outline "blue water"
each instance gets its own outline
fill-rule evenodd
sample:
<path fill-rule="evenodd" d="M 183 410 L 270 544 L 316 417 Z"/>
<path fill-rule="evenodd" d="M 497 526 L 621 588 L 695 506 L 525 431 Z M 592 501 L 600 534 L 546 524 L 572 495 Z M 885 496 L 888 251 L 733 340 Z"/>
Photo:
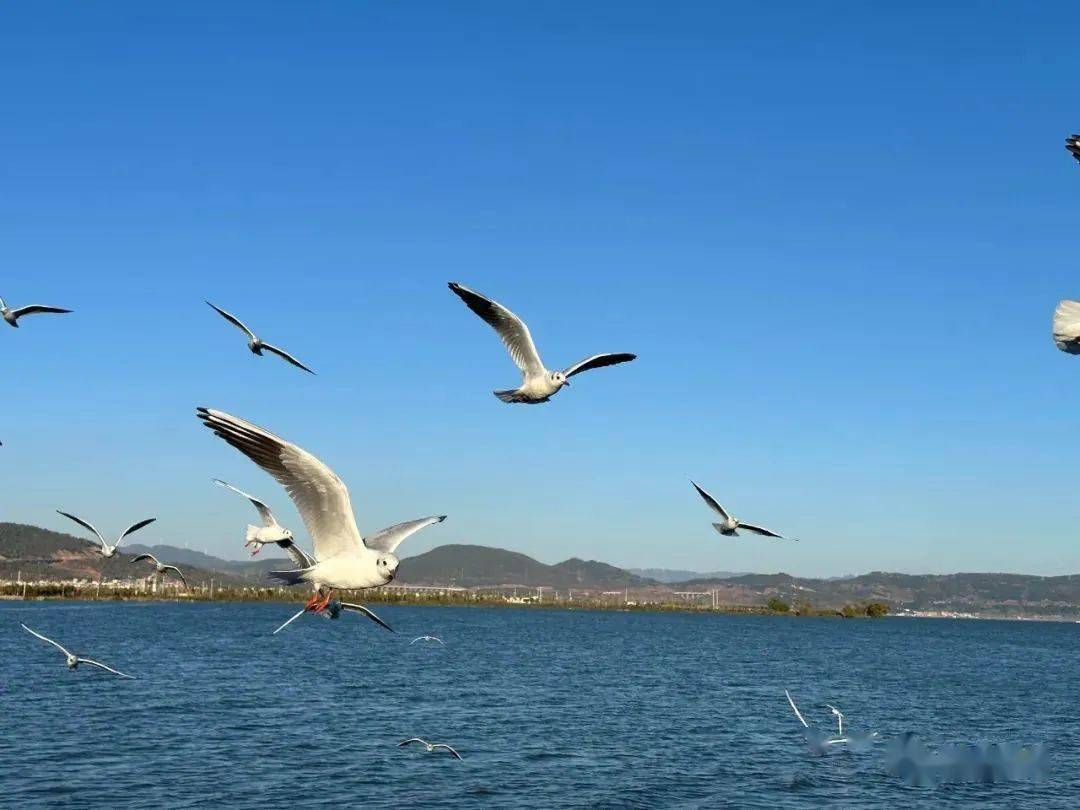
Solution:
<path fill-rule="evenodd" d="M 278 604 L 60 603 L 0 603 L 0 805 L 128 808 L 373 806 L 600 807 L 1080 807 L 1080 625 L 895 619 L 875 621 L 383 606 L 377 611 L 401 633 L 393 635 L 354 615 L 332 622 L 305 616 L 277 637 L 269 634 L 291 611 Z M 929 743 L 970 740 L 1048 742 L 1054 768 L 1046 784 L 955 785 L 936 788 L 906 787 L 884 771 L 884 745 L 865 755 L 838 750 L 813 758 L 782 693 L 790 688 L 810 721 L 830 728 L 833 719 L 817 705 L 825 701 L 840 705 L 852 730 L 916 731 Z M 81 652 L 139 677 L 125 681 L 88 668 L 67 672 L 59 652 L 21 631 L 21 621 Z M 413 735 L 458 747 L 465 761 L 395 745 Z M 407 643 L 425 633 L 442 637 L 446 646 Z"/>

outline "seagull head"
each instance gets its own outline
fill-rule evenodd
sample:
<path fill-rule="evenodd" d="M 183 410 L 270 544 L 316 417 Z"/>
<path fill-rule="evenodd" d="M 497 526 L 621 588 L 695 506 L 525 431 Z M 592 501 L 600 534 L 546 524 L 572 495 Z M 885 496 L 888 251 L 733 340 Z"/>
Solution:
<path fill-rule="evenodd" d="M 394 579 L 399 563 L 398 557 L 391 553 L 385 552 L 379 554 L 376 561 L 377 572 L 381 575 L 387 584 Z"/>
<path fill-rule="evenodd" d="M 101 550 L 101 552 L 105 558 L 110 558 L 114 556 L 117 550 L 117 546 L 111 546 L 104 543 Z"/>
<path fill-rule="evenodd" d="M 551 382 L 561 387 L 570 385 L 570 384 L 564 372 L 560 371 L 555 371 L 551 373 Z"/>

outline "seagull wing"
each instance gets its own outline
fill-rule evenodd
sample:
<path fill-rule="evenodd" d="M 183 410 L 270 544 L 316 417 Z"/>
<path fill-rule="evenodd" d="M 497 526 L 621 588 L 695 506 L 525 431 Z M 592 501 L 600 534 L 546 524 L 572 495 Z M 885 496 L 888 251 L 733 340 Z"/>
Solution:
<path fill-rule="evenodd" d="M 1074 157 L 1080 163 L 1080 134 L 1072 134 L 1066 140 L 1066 148 Z"/>
<path fill-rule="evenodd" d="M 428 526 L 444 521 L 447 515 L 428 517 L 411 521 L 404 522 L 384 529 L 364 539 L 364 543 L 368 548 L 378 551 L 392 553 L 407 537 Z"/>
<path fill-rule="evenodd" d="M 804 727 L 811 728 L 797 707 L 790 694 L 786 689 L 785 694 L 789 703 L 795 714 Z"/>
<path fill-rule="evenodd" d="M 360 613 L 366 616 L 380 626 L 391 632 L 395 632 L 390 626 L 383 621 L 373 612 L 367 608 L 361 605 L 353 603 L 342 602 L 340 606 L 344 609 Z"/>
<path fill-rule="evenodd" d="M 12 314 L 15 319 L 21 318 L 26 315 L 46 313 L 57 314 L 67 314 L 72 312 L 71 310 L 55 307 L 40 305 L 30 305 L 13 310 Z"/>
<path fill-rule="evenodd" d="M 249 494 L 240 490 L 228 483 L 218 479 L 213 479 L 215 483 L 232 491 L 248 499 L 254 506 L 258 512 L 263 522 L 264 527 L 280 526 L 268 506 L 260 500 Z"/>
<path fill-rule="evenodd" d="M 498 303 L 454 282 L 449 282 L 449 288 L 462 299 L 471 310 L 494 328 L 507 349 L 513 361 L 526 377 L 544 373 L 545 369 L 541 361 L 527 325 L 516 315 Z"/>
<path fill-rule="evenodd" d="M 307 568 L 312 567 L 317 564 L 317 560 L 310 556 L 292 541 L 284 540 L 286 541 L 278 541 L 276 545 L 284 550 L 299 568 Z"/>
<path fill-rule="evenodd" d="M 79 657 L 77 660 L 79 663 L 86 664 L 97 667 L 124 678 L 133 679 L 134 677 L 121 672 L 102 663 L 93 660 Z"/>
<path fill-rule="evenodd" d="M 691 480 L 691 483 L 705 502 L 726 520 L 730 519 L 728 514 L 724 508 L 707 492 L 697 484 Z"/>
<path fill-rule="evenodd" d="M 402 747 L 414 742 L 422 744 L 426 746 L 428 743 L 424 740 L 420 738 L 410 738 L 399 743 L 397 747 Z"/>
<path fill-rule="evenodd" d="M 268 343 L 263 343 L 262 348 L 284 359 L 288 362 L 297 367 L 314 375 L 315 372 L 288 353 L 281 349 Z"/>
<path fill-rule="evenodd" d="M 457 758 L 457 759 L 462 760 L 462 758 L 458 752 L 453 748 L 449 745 L 440 743 L 433 745 L 433 749 L 443 748 L 447 750 Z"/>
<path fill-rule="evenodd" d="M 127 536 L 152 523 L 155 522 L 156 518 L 149 518 L 133 524 L 125 530 L 118 539 L 116 545 L 119 546 L 120 542 Z"/>
<path fill-rule="evenodd" d="M 128 563 L 134 563 L 145 560 L 150 560 L 156 565 L 160 563 L 155 556 L 151 554 L 147 553 L 141 553 L 132 558 Z"/>
<path fill-rule="evenodd" d="M 322 561 L 344 552 L 354 552 L 363 546 L 346 486 L 330 468 L 310 453 L 247 421 L 216 410 L 199 408 L 197 414 L 207 427 L 275 478 L 286 490 L 296 506 L 313 541 L 315 556 Z"/>
<path fill-rule="evenodd" d="M 568 378 L 579 373 L 590 370 L 618 364 L 628 362 L 636 359 L 637 355 L 629 353 L 610 353 L 608 354 L 597 354 L 578 362 L 564 370 L 564 375 Z"/>
<path fill-rule="evenodd" d="M 181 571 L 177 566 L 167 565 L 163 567 L 165 571 L 174 571 L 187 589 L 188 585 L 186 579 Z"/>
<path fill-rule="evenodd" d="M 305 608 L 296 613 L 285 622 L 276 629 L 274 630 L 272 634 L 276 634 L 282 630 L 294 621 L 307 612 L 306 606 Z"/>
<path fill-rule="evenodd" d="M 206 303 L 228 321 L 246 333 L 251 340 L 259 340 L 256 336 L 246 325 L 233 315 L 207 301 Z"/>
<path fill-rule="evenodd" d="M 71 514 L 58 510 L 57 509 L 58 514 L 66 517 L 91 531 L 98 539 L 104 548 L 106 544 L 104 539 L 96 529 L 89 523 Z"/>
<path fill-rule="evenodd" d="M 33 630 L 25 625 L 20 623 L 24 630 L 36 637 L 47 642 L 56 647 L 66 655 L 71 655 L 71 653 L 64 647 L 58 643 Z"/>
<path fill-rule="evenodd" d="M 1054 311 L 1052 324 L 1053 332 L 1053 340 L 1059 349 L 1071 354 L 1080 353 L 1080 301 L 1064 299 L 1060 301 Z"/>
<path fill-rule="evenodd" d="M 765 528 L 741 522 L 739 522 L 738 528 L 743 529 L 764 536 L 782 539 L 788 539 L 777 533 Z"/>

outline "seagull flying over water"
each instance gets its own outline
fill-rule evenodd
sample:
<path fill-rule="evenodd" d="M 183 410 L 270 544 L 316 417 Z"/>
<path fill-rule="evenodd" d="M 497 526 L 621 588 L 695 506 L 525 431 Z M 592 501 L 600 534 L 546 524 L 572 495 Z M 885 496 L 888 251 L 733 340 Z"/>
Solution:
<path fill-rule="evenodd" d="M 377 624 L 390 632 L 395 632 L 392 627 L 378 617 L 374 612 L 362 605 L 340 601 L 337 597 L 329 600 L 326 609 L 315 612 L 324 618 L 334 620 L 338 619 L 343 612 L 347 611 L 356 612 L 366 616 Z M 272 632 L 276 635 L 301 616 L 311 611 L 306 607 L 295 614 Z"/>
<path fill-rule="evenodd" d="M 424 635 L 413 639 L 410 643 L 410 645 L 420 641 L 429 642 L 437 642 L 441 645 L 445 646 L 443 641 L 437 637 L 432 636 L 428 635 Z"/>
<path fill-rule="evenodd" d="M 75 516 L 57 509 L 58 514 L 66 517 L 94 533 L 97 537 L 101 544 L 100 553 L 106 558 L 110 558 L 114 556 L 122 540 L 129 535 L 155 521 L 157 518 L 149 518 L 134 524 L 127 528 L 114 544 L 107 543 L 100 533 L 89 523 Z"/>
<path fill-rule="evenodd" d="M 75 670 L 81 664 L 86 664 L 97 667 L 117 675 L 121 677 L 130 679 L 134 677 L 121 672 L 99 662 L 89 659 L 77 656 L 58 643 L 33 630 L 25 625 L 20 623 L 24 630 L 36 637 L 58 648 L 66 657 L 66 664 L 69 670 Z"/>
<path fill-rule="evenodd" d="M 1066 148 L 1079 163 L 1080 161 L 1080 134 L 1073 134 L 1066 138 L 1065 144 Z"/>
<path fill-rule="evenodd" d="M 188 585 L 186 579 L 181 571 L 178 567 L 161 563 L 153 554 L 147 553 L 141 553 L 134 557 L 128 562 L 131 564 L 145 560 L 151 561 L 155 567 L 156 574 L 163 576 L 169 571 L 174 571 L 186 588 Z"/>
<path fill-rule="evenodd" d="M 314 564 L 290 571 L 270 572 L 272 576 L 290 585 L 305 582 L 315 584 L 316 593 L 305 607 L 314 612 L 327 610 L 334 589 L 356 590 L 382 586 L 393 580 L 400 562 L 393 552 L 404 539 L 425 527 L 445 520 L 445 515 L 433 516 L 394 525 L 364 539 L 358 530 L 347 487 L 330 468 L 310 453 L 247 421 L 217 410 L 198 408 L 198 416 L 208 428 L 271 475 L 286 489 L 300 513 L 314 546 Z M 327 589 L 325 596 L 319 597 L 323 586 Z"/>
<path fill-rule="evenodd" d="M 768 529 L 743 522 L 731 516 L 716 500 L 697 484 L 691 480 L 691 483 L 705 502 L 723 518 L 723 522 L 713 524 L 714 528 L 724 536 L 738 536 L 738 530 L 743 529 L 764 536 L 782 539 L 790 539 Z"/>
<path fill-rule="evenodd" d="M 843 735 L 843 714 L 835 707 L 828 704 L 824 704 L 838 718 L 838 732 L 836 737 L 830 737 L 825 733 L 811 727 L 799 710 L 789 692 L 785 690 L 786 697 L 793 711 L 805 730 L 805 735 L 812 751 L 819 754 L 824 753 L 828 746 L 846 744 L 854 751 L 866 750 L 880 735 L 875 731 L 869 734 Z"/>
<path fill-rule="evenodd" d="M 564 386 L 570 386 L 569 377 L 585 371 L 635 360 L 637 355 L 626 353 L 593 355 L 561 371 L 550 371 L 543 365 L 527 325 L 516 315 L 498 303 L 455 282 L 449 282 L 449 288 L 463 300 L 468 307 L 495 330 L 523 375 L 523 382 L 519 388 L 495 391 L 494 395 L 504 402 L 534 404 L 546 402 Z"/>
<path fill-rule="evenodd" d="M 410 738 L 399 743 L 397 747 L 403 747 L 415 742 L 424 745 L 429 753 L 437 749 L 445 749 L 459 760 L 463 760 L 459 753 L 449 745 L 441 743 L 432 744 L 420 738 Z"/>
<path fill-rule="evenodd" d="M 262 356 L 263 349 L 277 355 L 293 365 L 312 374 L 316 373 L 288 353 L 277 347 L 263 341 L 252 332 L 246 325 L 233 315 L 207 301 L 206 303 L 228 321 L 243 331 L 248 337 L 248 348 L 253 354 Z"/>
<path fill-rule="evenodd" d="M 244 497 L 252 503 L 260 516 L 263 524 L 261 528 L 251 525 L 247 525 L 245 546 L 252 548 L 251 555 L 256 556 L 264 544 L 274 543 L 285 550 L 299 567 L 310 567 L 314 561 L 295 545 L 293 534 L 290 530 L 280 525 L 267 505 L 257 498 L 219 479 L 213 479 L 215 483 Z"/>
<path fill-rule="evenodd" d="M 70 310 L 56 307 L 40 305 L 31 305 L 15 309 L 9 308 L 2 297 L 0 299 L 0 314 L 7 323 L 14 328 L 18 328 L 18 319 L 26 315 L 47 313 L 58 314 L 67 314 L 73 312 Z"/>

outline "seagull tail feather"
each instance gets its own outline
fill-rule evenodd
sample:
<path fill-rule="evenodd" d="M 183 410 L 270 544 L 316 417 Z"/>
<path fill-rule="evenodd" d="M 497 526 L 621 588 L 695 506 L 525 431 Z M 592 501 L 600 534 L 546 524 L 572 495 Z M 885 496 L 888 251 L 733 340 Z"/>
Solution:
<path fill-rule="evenodd" d="M 258 539 L 259 527 L 249 524 L 246 529 L 246 535 L 245 539 L 248 544 Z"/>
<path fill-rule="evenodd" d="M 287 571 L 273 571 L 269 572 L 270 576 L 283 582 L 288 585 L 293 585 L 298 584 L 304 581 L 306 576 L 313 568 L 300 569 Z"/>
<path fill-rule="evenodd" d="M 514 403 L 523 401 L 517 389 L 508 389 L 495 391 L 493 393 L 497 398 L 506 403 Z"/>

